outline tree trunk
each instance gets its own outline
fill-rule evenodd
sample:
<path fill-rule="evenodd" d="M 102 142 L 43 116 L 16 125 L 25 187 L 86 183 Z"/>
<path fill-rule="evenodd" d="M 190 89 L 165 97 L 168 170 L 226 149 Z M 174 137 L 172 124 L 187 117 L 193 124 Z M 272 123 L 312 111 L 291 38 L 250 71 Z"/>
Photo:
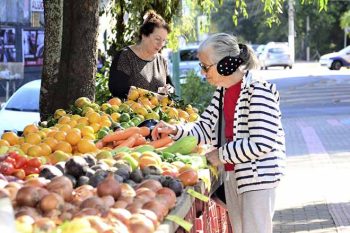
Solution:
<path fill-rule="evenodd" d="M 93 0 L 64 0 L 63 7 L 63 20 L 63 33 L 57 38 L 62 38 L 62 47 L 59 61 L 55 65 L 59 64 L 59 72 L 57 78 L 57 73 L 48 73 L 52 76 L 45 78 L 51 80 L 50 85 L 51 85 L 45 100 L 44 95 L 41 99 L 44 103 L 40 105 L 46 106 L 46 112 L 41 115 L 53 114 L 55 110 L 61 108 L 68 109 L 69 105 L 73 104 L 76 99 L 83 96 L 88 98 L 94 101 L 95 89 L 96 59 L 97 59 L 97 39 L 99 12 L 99 1 Z M 45 37 L 45 46 L 52 43 L 53 38 L 48 38 L 47 42 Z M 47 59 L 52 63 L 52 56 Z M 43 1 L 47 3 L 52 1 Z M 53 32 L 49 31 L 49 34 Z"/>
<path fill-rule="evenodd" d="M 59 73 L 59 69 L 61 50 L 62 29 L 63 17 L 63 0 L 58 0 L 54 1 L 44 1 L 45 32 L 43 61 L 44 61 L 43 65 L 41 85 L 40 96 L 40 116 L 42 121 L 47 119 L 48 116 L 55 110 L 52 106 L 52 101 L 55 94 L 56 88 L 57 83 L 59 79 L 58 75 Z"/>

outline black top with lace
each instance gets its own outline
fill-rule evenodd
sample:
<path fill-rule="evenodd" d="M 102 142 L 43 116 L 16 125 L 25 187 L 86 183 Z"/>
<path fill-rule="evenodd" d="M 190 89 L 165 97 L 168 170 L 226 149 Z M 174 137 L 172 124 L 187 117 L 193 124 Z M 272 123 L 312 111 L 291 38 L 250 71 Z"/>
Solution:
<path fill-rule="evenodd" d="M 109 89 L 111 93 L 114 97 L 118 97 L 122 99 L 126 98 L 131 85 L 134 86 L 149 90 L 157 93 L 159 87 L 163 87 L 167 83 L 171 84 L 170 78 L 168 74 L 167 67 L 167 60 L 158 53 L 153 60 L 149 61 L 141 59 L 128 47 L 127 47 L 119 51 L 118 52 L 113 59 L 112 64 L 110 70 L 109 84 Z"/>

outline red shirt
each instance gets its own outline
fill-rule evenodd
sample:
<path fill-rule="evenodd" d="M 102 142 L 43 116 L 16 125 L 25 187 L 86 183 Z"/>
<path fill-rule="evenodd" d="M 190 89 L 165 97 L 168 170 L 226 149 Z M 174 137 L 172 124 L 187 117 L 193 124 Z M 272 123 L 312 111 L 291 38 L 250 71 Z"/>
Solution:
<path fill-rule="evenodd" d="M 226 91 L 224 95 L 224 109 L 225 128 L 225 132 L 226 142 L 232 141 L 234 138 L 233 128 L 234 122 L 234 117 L 235 109 L 240 93 L 241 85 L 241 81 L 229 87 Z M 225 164 L 225 170 L 227 171 L 234 170 L 234 164 L 227 164 L 229 163 Z"/>

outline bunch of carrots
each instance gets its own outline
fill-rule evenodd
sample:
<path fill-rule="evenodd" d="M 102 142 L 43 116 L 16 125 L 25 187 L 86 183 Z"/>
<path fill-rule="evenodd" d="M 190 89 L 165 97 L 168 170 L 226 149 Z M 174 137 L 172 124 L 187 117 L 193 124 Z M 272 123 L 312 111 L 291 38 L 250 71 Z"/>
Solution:
<path fill-rule="evenodd" d="M 146 137 L 150 135 L 150 129 L 147 127 L 132 127 L 122 130 L 118 130 L 112 133 L 107 135 L 100 140 L 96 143 L 96 147 L 100 149 L 104 147 L 116 148 L 121 147 L 128 147 L 130 148 L 138 146 L 147 144 L 152 146 L 155 148 L 159 148 L 164 147 L 172 143 L 173 143 L 173 139 L 167 135 L 163 135 L 160 139 L 152 141 L 147 141 Z"/>

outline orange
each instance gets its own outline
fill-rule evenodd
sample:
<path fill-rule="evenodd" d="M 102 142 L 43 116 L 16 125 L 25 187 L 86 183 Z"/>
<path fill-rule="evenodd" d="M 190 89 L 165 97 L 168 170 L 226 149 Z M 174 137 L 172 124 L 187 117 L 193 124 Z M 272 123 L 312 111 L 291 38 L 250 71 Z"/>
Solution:
<path fill-rule="evenodd" d="M 168 97 L 163 97 L 165 98 L 161 99 L 161 105 L 163 106 L 167 106 L 169 103 L 170 102 Z"/>
<path fill-rule="evenodd" d="M 77 99 L 74 103 L 75 106 L 79 108 L 81 108 L 86 105 L 91 104 L 91 100 L 89 98 L 85 97 L 81 97 Z"/>
<path fill-rule="evenodd" d="M 65 110 L 61 109 L 57 109 L 54 114 L 54 118 L 57 119 L 58 119 L 63 116 L 67 114 L 66 113 Z"/>
<path fill-rule="evenodd" d="M 95 140 L 96 138 L 95 134 L 92 134 L 91 133 L 84 135 L 82 138 L 82 139 Z"/>
<path fill-rule="evenodd" d="M 35 144 L 39 144 L 41 142 L 41 138 L 42 139 L 40 134 L 38 133 L 29 133 L 29 134 L 25 136 L 25 142 L 35 145 Z"/>
<path fill-rule="evenodd" d="M 108 127 L 109 128 L 112 124 L 110 120 L 104 120 L 100 122 L 100 126 L 101 128 L 104 127 Z"/>
<path fill-rule="evenodd" d="M 44 143 L 48 145 L 49 147 L 50 145 L 51 150 L 53 150 L 58 142 L 58 140 L 52 137 L 48 137 L 44 139 L 43 142 Z"/>
<path fill-rule="evenodd" d="M 68 142 L 64 141 L 59 141 L 56 145 L 54 150 L 56 151 L 58 150 L 62 151 L 66 153 L 72 153 L 72 148 L 70 144 Z"/>
<path fill-rule="evenodd" d="M 85 139 L 81 139 L 78 143 L 77 145 L 78 149 L 79 152 L 84 154 L 85 153 L 91 152 L 95 152 L 97 149 L 93 141 L 91 140 Z"/>
<path fill-rule="evenodd" d="M 62 141 L 65 140 L 66 134 L 68 134 L 64 131 L 57 131 L 54 136 L 54 138 L 58 140 L 58 141 Z"/>
<path fill-rule="evenodd" d="M 114 97 L 107 102 L 113 106 L 114 105 L 119 106 L 122 102 L 118 97 Z"/>
<path fill-rule="evenodd" d="M 110 108 L 112 107 L 112 105 L 108 103 L 103 103 L 101 106 L 101 110 L 104 111 L 105 111 Z"/>
<path fill-rule="evenodd" d="M 24 143 L 25 142 L 25 138 L 23 137 L 18 137 L 18 145 L 20 145 Z"/>
<path fill-rule="evenodd" d="M 23 135 L 25 136 L 30 133 L 34 133 L 39 131 L 38 126 L 34 124 L 30 124 L 26 126 L 25 127 L 23 130 Z"/>
<path fill-rule="evenodd" d="M 130 100 L 136 100 L 138 99 L 140 95 L 138 91 L 135 89 L 131 89 L 128 94 L 127 98 Z"/>
<path fill-rule="evenodd" d="M 82 136 L 86 135 L 87 134 L 94 134 L 94 128 L 90 126 L 85 126 L 80 129 L 81 131 Z"/>
<path fill-rule="evenodd" d="M 188 121 L 191 122 L 193 122 L 199 119 L 199 115 L 197 113 L 194 113 L 190 114 Z"/>
<path fill-rule="evenodd" d="M 73 129 L 69 131 L 66 136 L 65 141 L 71 144 L 71 145 L 75 145 L 79 142 L 81 138 L 81 134 L 80 130 L 75 130 Z"/>
<path fill-rule="evenodd" d="M 136 108 L 135 113 L 136 113 L 140 115 L 146 116 L 148 112 L 146 109 L 147 108 L 142 107 L 137 109 Z"/>
<path fill-rule="evenodd" d="M 178 117 L 178 113 L 177 109 L 173 108 L 169 108 L 166 113 L 167 113 L 167 114 L 170 118 L 174 118 L 177 119 Z"/>
<path fill-rule="evenodd" d="M 10 146 L 10 144 L 7 140 L 1 139 L 0 140 L 0 146 Z"/>
<path fill-rule="evenodd" d="M 113 121 L 118 121 L 119 117 L 120 117 L 120 113 L 116 112 L 114 113 L 113 114 L 112 112 L 111 117 Z"/>
<path fill-rule="evenodd" d="M 40 143 L 39 146 L 41 147 L 42 151 L 42 156 L 48 156 L 52 153 L 52 149 L 51 148 L 48 144 L 44 143 Z"/>
<path fill-rule="evenodd" d="M 46 137 L 54 137 L 55 135 L 58 131 L 59 130 L 52 130 L 46 134 Z"/>
<path fill-rule="evenodd" d="M 179 110 L 178 114 L 179 118 L 181 118 L 185 120 L 188 120 L 189 119 L 189 115 L 186 111 L 182 110 Z"/>
<path fill-rule="evenodd" d="M 30 146 L 27 150 L 27 155 L 33 157 L 37 157 L 42 156 L 42 150 L 40 146 L 38 145 L 34 145 Z"/>
<path fill-rule="evenodd" d="M 70 116 L 69 118 L 66 114 L 65 116 L 61 116 L 58 121 L 59 124 L 65 124 L 69 123 L 71 119 L 70 120 Z"/>
<path fill-rule="evenodd" d="M 28 143 L 24 142 L 26 143 L 21 144 L 20 148 L 26 155 L 28 152 L 29 147 L 34 146 L 32 144 Z"/>
<path fill-rule="evenodd" d="M 77 122 L 79 124 L 88 125 L 89 121 L 90 120 L 86 117 L 82 117 L 78 119 Z"/>
<path fill-rule="evenodd" d="M 11 131 L 9 132 L 2 133 L 4 134 L 1 137 L 1 139 L 3 139 L 7 141 L 11 146 L 14 145 L 18 144 L 18 141 L 19 139 L 17 134 Z"/>
<path fill-rule="evenodd" d="M 71 116 L 71 120 L 76 120 L 76 121 L 80 119 L 82 117 L 80 116 L 81 115 L 75 114 Z"/>
<path fill-rule="evenodd" d="M 87 115 L 88 119 L 90 123 L 90 124 L 95 123 L 99 123 L 101 119 L 100 113 L 99 115 L 97 112 L 91 112 L 91 113 Z"/>
<path fill-rule="evenodd" d="M 69 131 L 72 127 L 68 124 L 63 124 L 58 127 L 59 129 L 59 131 L 65 131 L 65 132 Z"/>
<path fill-rule="evenodd" d="M 73 128 L 78 124 L 77 121 L 78 120 L 71 119 L 71 121 L 67 124 L 72 128 Z"/>
<path fill-rule="evenodd" d="M 155 105 L 159 105 L 159 101 L 157 97 L 156 96 L 152 96 L 150 99 L 150 101 L 153 105 L 157 106 Z"/>

